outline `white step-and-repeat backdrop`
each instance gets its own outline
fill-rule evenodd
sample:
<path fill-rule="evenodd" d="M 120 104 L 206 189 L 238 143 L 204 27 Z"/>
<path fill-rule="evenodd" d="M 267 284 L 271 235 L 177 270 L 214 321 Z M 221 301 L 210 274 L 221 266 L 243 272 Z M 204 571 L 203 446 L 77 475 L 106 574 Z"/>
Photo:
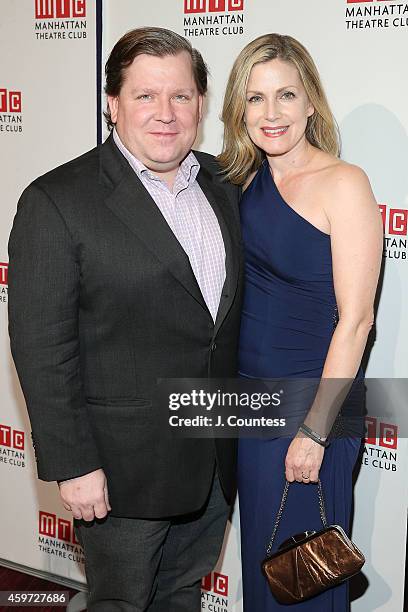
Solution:
<path fill-rule="evenodd" d="M 408 373 L 408 284 L 407 239 L 408 207 L 408 115 L 406 109 L 408 90 L 405 63 L 407 49 L 408 3 L 385 0 L 154 0 L 148 3 L 131 0 L 103 0 L 103 62 L 116 40 L 127 30 L 147 24 L 167 27 L 185 36 L 201 51 L 211 71 L 210 88 L 197 147 L 212 153 L 220 152 L 223 128 L 219 119 L 225 82 L 234 59 L 245 43 L 261 34 L 273 31 L 293 35 L 305 44 L 315 58 L 342 135 L 343 159 L 361 165 L 369 175 L 382 212 L 385 230 L 384 273 L 376 326 L 376 335 L 367 370 L 367 377 L 404 378 Z M 29 426 L 9 350 L 7 330 L 7 241 L 19 194 L 33 178 L 94 146 L 97 140 L 96 31 L 96 0 L 0 0 L 0 153 L 2 193 L 2 222 L 0 226 L 0 446 L 1 515 L 0 559 L 83 582 L 83 552 L 74 537 L 71 520 L 59 502 L 56 485 L 37 482 Z M 398 434 L 398 419 L 368 418 L 368 433 L 356 486 L 353 538 L 366 554 L 367 562 L 359 579 L 352 584 L 352 612 L 403 612 L 405 554 L 408 496 L 408 441 Z M 202 609 L 211 612 L 242 612 L 239 546 L 239 517 L 238 504 L 226 537 L 221 563 L 203 582 Z"/>

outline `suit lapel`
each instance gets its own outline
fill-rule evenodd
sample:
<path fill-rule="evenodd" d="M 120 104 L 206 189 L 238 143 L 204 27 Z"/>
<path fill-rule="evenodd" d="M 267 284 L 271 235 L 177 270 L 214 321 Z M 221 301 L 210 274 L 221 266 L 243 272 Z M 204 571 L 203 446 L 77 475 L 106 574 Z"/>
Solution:
<path fill-rule="evenodd" d="M 219 223 L 224 243 L 226 258 L 226 278 L 221 296 L 220 303 L 215 323 L 214 335 L 216 334 L 226 316 L 229 311 L 234 299 L 238 284 L 239 266 L 240 259 L 237 227 L 238 223 L 237 217 L 234 213 L 231 203 L 229 202 L 223 189 L 213 181 L 212 176 L 200 161 L 201 165 L 197 180 L 202 190 L 206 196 L 216 215 Z"/>

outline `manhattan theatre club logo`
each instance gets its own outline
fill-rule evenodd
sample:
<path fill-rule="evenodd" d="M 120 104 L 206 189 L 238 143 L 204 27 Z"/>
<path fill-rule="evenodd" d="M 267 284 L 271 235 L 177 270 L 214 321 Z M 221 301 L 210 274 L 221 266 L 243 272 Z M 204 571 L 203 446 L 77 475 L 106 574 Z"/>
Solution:
<path fill-rule="evenodd" d="M 234 36 L 244 34 L 244 0 L 181 0 L 184 6 L 184 19 L 183 26 L 184 36 L 189 37 L 195 37 Z"/>
<path fill-rule="evenodd" d="M 56 514 L 40 510 L 39 513 L 39 522 L 38 545 L 40 551 L 48 555 L 61 558 L 66 559 L 75 563 L 84 563 L 84 557 L 82 548 L 76 538 L 72 521 L 57 516 Z"/>
<path fill-rule="evenodd" d="M 22 133 L 23 129 L 22 108 L 22 92 L 10 88 L 0 87 L 0 133 L 10 133 L 8 134 Z M 0 283 L 1 281 L 1 273 L 0 275 Z"/>
<path fill-rule="evenodd" d="M 201 591 L 201 610 L 206 610 L 209 612 L 228 612 L 228 602 L 229 580 L 229 576 L 215 572 L 213 572 L 202 578 Z"/>
<path fill-rule="evenodd" d="M 35 16 L 34 31 L 37 40 L 81 40 L 86 39 L 87 35 L 87 0 L 32 0 L 34 3 L 34 12 Z"/>
<path fill-rule="evenodd" d="M 346 30 L 388 29 L 393 29 L 408 26 L 408 2 L 399 2 L 395 0 L 345 0 L 346 4 L 345 15 Z"/>
<path fill-rule="evenodd" d="M 10 425 L 0 424 L 0 465 L 6 465 L 13 468 L 25 468 L 25 455 L 24 451 L 25 447 L 25 435 L 24 431 L 13 429 Z"/>
<path fill-rule="evenodd" d="M 407 243 L 408 221 L 408 209 L 392 208 L 385 204 L 379 205 L 383 223 L 385 236 L 384 239 L 384 247 L 383 256 L 388 259 L 402 260 L 407 261 Z"/>
<path fill-rule="evenodd" d="M 8 289 L 8 263 L 1 263 L 0 261 L 0 304 L 3 303 L 7 303 Z"/>
<path fill-rule="evenodd" d="M 375 417 L 368 416 L 365 418 L 366 424 L 366 432 L 365 443 L 362 461 L 363 465 L 370 466 L 375 469 L 396 472 L 397 468 L 398 427 L 396 424 L 383 422 L 379 419 Z"/>

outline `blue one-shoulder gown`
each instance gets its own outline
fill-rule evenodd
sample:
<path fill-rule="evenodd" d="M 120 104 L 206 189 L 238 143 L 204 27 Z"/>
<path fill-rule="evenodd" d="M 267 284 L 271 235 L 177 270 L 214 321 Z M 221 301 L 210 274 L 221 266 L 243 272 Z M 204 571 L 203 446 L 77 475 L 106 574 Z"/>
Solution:
<path fill-rule="evenodd" d="M 255 378 L 297 377 L 301 378 L 320 377 L 335 325 L 337 312 L 333 281 L 330 237 L 301 216 L 281 197 L 265 160 L 243 197 L 241 207 L 242 228 L 246 263 L 246 285 L 241 330 L 239 367 L 241 376 Z M 310 612 L 346 612 L 348 608 L 348 584 L 343 584 L 304 602 L 288 606 L 277 603 L 260 568 L 272 530 L 285 482 L 285 456 L 291 440 L 287 438 L 260 439 L 241 439 L 239 443 L 239 497 L 241 524 L 244 612 L 274 612 L 280 610 Z M 320 473 L 325 499 L 328 522 L 341 525 L 348 532 L 352 498 L 352 472 L 361 443 L 361 438 L 348 436 L 335 439 L 326 450 Z M 322 528 L 319 510 L 316 485 L 294 482 L 290 487 L 286 505 L 272 551 L 293 534 L 306 530 Z"/>

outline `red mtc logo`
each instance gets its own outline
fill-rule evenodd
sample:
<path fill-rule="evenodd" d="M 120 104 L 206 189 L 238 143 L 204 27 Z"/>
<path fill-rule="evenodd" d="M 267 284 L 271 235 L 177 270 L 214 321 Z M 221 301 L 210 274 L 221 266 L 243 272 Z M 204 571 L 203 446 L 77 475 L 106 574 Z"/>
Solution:
<path fill-rule="evenodd" d="M 0 424 L 0 446 L 4 446 L 10 448 L 21 451 L 24 451 L 24 445 L 25 435 L 23 431 L 18 430 L 14 430 L 9 426 Z"/>
<path fill-rule="evenodd" d="M 366 3 L 376 1 L 380 1 L 378 2 L 385 1 L 395 1 L 393 0 L 347 0 L 347 3 L 359 3 L 363 2 Z"/>
<path fill-rule="evenodd" d="M 0 285 L 7 285 L 8 283 L 8 263 L 1 263 L 0 261 Z"/>
<path fill-rule="evenodd" d="M 8 91 L 4 88 L 0 88 L 0 113 L 13 112 L 17 113 L 21 113 L 22 109 L 22 102 L 21 91 Z"/>
<path fill-rule="evenodd" d="M 35 18 L 38 19 L 67 18 L 82 18 L 86 17 L 86 0 L 35 0 Z"/>
<path fill-rule="evenodd" d="M 202 583 L 201 588 L 207 591 L 212 591 L 217 594 L 223 596 L 228 596 L 228 576 L 215 572 L 209 574 L 202 579 Z"/>
<path fill-rule="evenodd" d="M 75 532 L 71 521 L 57 517 L 55 514 L 42 511 L 39 511 L 39 533 L 45 536 L 57 539 L 74 544 L 79 544 L 75 536 Z"/>
<path fill-rule="evenodd" d="M 184 13 L 201 13 L 210 12 L 243 11 L 244 7 L 244 0 L 184 0 Z"/>
<path fill-rule="evenodd" d="M 398 235 L 407 235 L 408 225 L 408 210 L 404 209 L 389 209 L 388 218 L 387 217 L 387 205 L 381 203 L 379 206 L 382 217 L 384 229 L 387 234 Z"/>
<path fill-rule="evenodd" d="M 366 417 L 366 435 L 365 442 L 374 445 L 389 449 L 397 449 L 398 439 L 398 426 L 394 424 L 390 424 L 378 421 L 378 419 L 374 417 Z"/>

